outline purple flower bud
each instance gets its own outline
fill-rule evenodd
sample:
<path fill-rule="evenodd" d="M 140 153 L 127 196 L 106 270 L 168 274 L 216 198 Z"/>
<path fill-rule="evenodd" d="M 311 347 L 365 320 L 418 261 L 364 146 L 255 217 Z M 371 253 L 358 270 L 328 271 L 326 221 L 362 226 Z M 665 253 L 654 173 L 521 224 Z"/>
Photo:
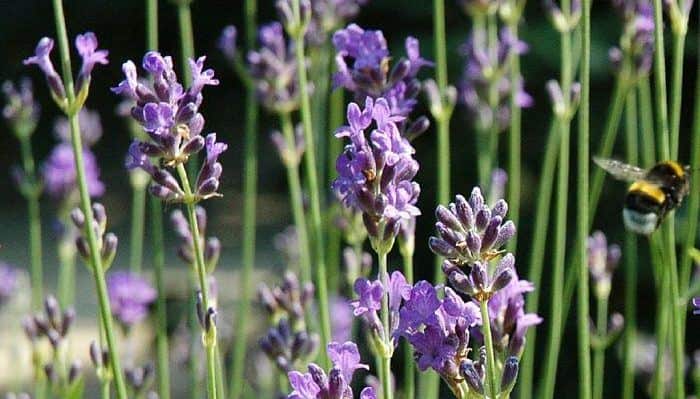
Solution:
<path fill-rule="evenodd" d="M 503 367 L 503 372 L 501 380 L 501 392 L 510 392 L 514 387 L 517 380 L 518 371 L 519 367 L 519 363 L 518 358 L 514 356 L 511 356 L 507 358 Z"/>
<path fill-rule="evenodd" d="M 56 71 L 50 59 L 50 54 L 54 45 L 53 39 L 44 36 L 38 43 L 35 50 L 35 55 L 28 58 L 23 61 L 24 65 L 37 65 L 45 75 L 53 96 L 57 99 L 65 99 L 66 97 L 64 85 L 62 80 Z"/>
<path fill-rule="evenodd" d="M 80 93 L 86 89 L 89 84 L 91 72 L 96 64 L 100 64 L 104 65 L 108 64 L 107 58 L 108 54 L 108 50 L 97 50 L 98 43 L 95 34 L 91 32 L 86 32 L 85 34 L 77 35 L 75 43 L 76 48 L 82 59 L 82 65 L 79 73 L 76 79 L 76 92 Z"/>

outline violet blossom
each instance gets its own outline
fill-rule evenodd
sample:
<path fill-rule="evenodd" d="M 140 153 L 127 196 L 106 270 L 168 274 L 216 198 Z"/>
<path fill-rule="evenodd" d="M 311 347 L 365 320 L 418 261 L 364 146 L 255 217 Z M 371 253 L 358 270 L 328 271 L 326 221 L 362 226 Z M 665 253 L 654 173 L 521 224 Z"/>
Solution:
<path fill-rule="evenodd" d="M 375 249 L 388 252 L 402 224 L 421 213 L 415 205 L 420 193 L 420 186 L 413 180 L 418 170 L 419 166 L 413 155 L 415 151 L 406 138 L 402 137 L 396 124 L 405 118 L 392 114 L 389 104 L 384 98 L 374 100 L 368 96 L 363 110 L 355 103 L 349 103 L 347 110 L 347 117 L 349 124 L 338 129 L 334 135 L 339 138 L 348 138 L 350 142 L 338 158 L 336 164 L 338 175 L 331 186 L 344 205 L 362 213 L 363 221 Z"/>
<path fill-rule="evenodd" d="M 271 288 L 264 283 L 259 286 L 258 291 L 258 296 L 261 304 L 268 314 L 272 319 L 287 318 L 294 325 L 303 322 L 305 313 L 312 304 L 315 290 L 313 283 L 307 282 L 302 284 L 294 273 L 288 271 L 284 275 L 282 284 Z"/>
<path fill-rule="evenodd" d="M 609 50 L 609 58 L 616 73 L 627 79 L 634 81 L 649 74 L 653 63 L 654 43 L 654 25 L 653 6 L 649 0 L 618 0 L 613 2 L 614 7 L 619 11 L 624 23 L 623 31 L 620 39 L 619 46 L 613 47 Z"/>
<path fill-rule="evenodd" d="M 67 113 L 73 112 L 79 109 L 84 103 L 88 93 L 88 89 L 90 84 L 92 71 L 97 64 L 104 65 L 108 64 L 108 51 L 98 49 L 98 42 L 95 34 L 91 32 L 77 35 L 75 41 L 75 46 L 81 58 L 82 62 L 81 67 L 75 81 L 75 88 L 76 104 L 68 104 L 65 88 L 63 81 L 56 71 L 50 58 L 51 51 L 53 50 L 54 43 L 53 39 L 46 37 L 42 38 L 38 43 L 34 55 L 24 60 L 24 65 L 37 65 L 46 77 L 52 96 L 61 109 Z M 68 109 L 69 105 L 73 109 Z"/>
<path fill-rule="evenodd" d="M 150 50 L 143 58 L 143 66 L 153 83 L 149 84 L 139 80 L 135 63 L 131 61 L 124 62 L 122 69 L 126 78 L 111 90 L 116 93 L 135 102 L 131 112 L 132 117 L 139 123 L 148 136 L 146 141 L 134 140 L 129 149 L 126 165 L 128 169 L 140 168 L 152 177 L 151 193 L 159 198 L 170 201 L 190 201 L 195 202 L 220 195 L 217 191 L 219 187 L 222 167 L 218 160 L 219 155 L 227 149 L 227 145 L 216 141 L 216 133 L 210 133 L 205 137 L 201 136 L 204 126 L 204 117 L 198 112 L 203 100 L 202 90 L 205 86 L 218 85 L 219 81 L 214 76 L 214 70 L 204 68 L 205 57 L 189 60 L 189 65 L 192 84 L 189 88 L 184 88 L 177 79 L 171 57 Z M 200 152 L 203 148 L 207 153 L 198 175 L 191 196 L 187 197 L 176 179 L 167 168 L 175 168 L 189 160 L 190 155 Z"/>
<path fill-rule="evenodd" d="M 283 372 L 287 373 L 295 369 L 302 363 L 307 361 L 315 356 L 319 343 L 319 338 L 318 334 L 307 332 L 304 328 L 293 327 L 287 318 L 282 318 L 274 325 L 269 330 L 259 341 L 259 346 L 268 358 Z"/>
<path fill-rule="evenodd" d="M 2 116 L 7 121 L 16 137 L 22 139 L 31 136 L 35 130 L 39 119 L 40 111 L 40 106 L 34 98 L 32 82 L 29 78 L 24 78 L 16 85 L 10 81 L 5 81 L 2 85 L 2 90 L 6 100 L 5 105 L 2 110 Z"/>
<path fill-rule="evenodd" d="M 593 281 L 593 286 L 596 297 L 601 299 L 609 296 L 611 288 L 612 276 L 614 271 L 617 267 L 621 256 L 621 251 L 619 246 L 615 244 L 608 245 L 605 234 L 600 231 L 595 231 L 588 239 L 587 243 L 588 261 L 589 272 Z"/>
<path fill-rule="evenodd" d="M 14 296 L 17 291 L 19 284 L 19 273 L 17 269 L 4 262 L 0 262 L 0 306 L 1 306 Z"/>
<path fill-rule="evenodd" d="M 528 47 L 525 43 L 514 37 L 508 29 L 502 29 L 497 40 L 492 49 L 487 43 L 485 30 L 474 30 L 471 36 L 462 47 L 462 53 L 466 60 L 462 79 L 458 87 L 459 91 L 459 101 L 466 105 L 472 116 L 477 129 L 481 131 L 487 131 L 492 128 L 502 131 L 508 127 L 510 116 L 510 94 L 512 85 L 516 85 L 516 105 L 521 108 L 531 107 L 533 101 L 529 94 L 524 91 L 522 78 L 518 77 L 516 81 L 512 81 L 509 71 L 510 65 L 510 57 L 520 55 L 526 52 Z"/>
<path fill-rule="evenodd" d="M 370 369 L 367 365 L 360 363 L 360 355 L 356 344 L 349 341 L 343 344 L 332 342 L 328 344 L 327 349 L 328 356 L 332 363 L 332 367 L 328 374 L 315 363 L 309 363 L 307 374 L 292 370 L 288 374 L 289 382 L 293 390 L 286 398 L 291 399 L 354 399 L 353 391 L 350 385 L 354 372 L 358 369 Z M 376 399 L 376 394 L 373 388 L 365 387 L 360 393 L 359 399 Z"/>
<path fill-rule="evenodd" d="M 68 200 L 72 201 L 77 198 L 78 192 L 77 174 L 75 168 L 75 159 L 71 144 L 67 142 L 61 142 L 55 146 L 45 161 L 41 170 L 42 177 L 46 193 L 53 198 L 61 201 Z M 89 148 L 83 147 L 83 153 L 84 171 L 88 189 L 88 192 L 91 197 L 101 197 L 105 190 L 104 184 L 100 179 L 100 170 L 95 156 Z"/>
<path fill-rule="evenodd" d="M 393 271 L 389 277 L 385 279 L 388 283 L 388 287 L 383 286 L 382 280 L 377 280 L 371 281 L 364 278 L 360 278 L 355 281 L 354 287 L 354 291 L 357 295 L 357 299 L 350 302 L 353 309 L 354 316 L 361 318 L 377 343 L 387 342 L 384 334 L 387 333 L 395 347 L 396 343 L 394 339 L 400 324 L 400 307 L 402 302 L 409 299 L 411 287 L 407 282 L 402 273 L 398 271 Z M 382 325 L 379 315 L 382 299 L 385 294 L 388 294 L 390 322 L 389 331 L 385 332 L 382 327 Z"/>
<path fill-rule="evenodd" d="M 146 280 L 134 273 L 126 271 L 117 271 L 107 276 L 107 286 L 110 303 L 113 314 L 122 325 L 129 327 L 145 319 L 148 315 L 150 306 L 155 300 L 157 296 L 156 290 Z"/>
<path fill-rule="evenodd" d="M 416 97 L 420 91 L 420 82 L 416 77 L 422 67 L 433 64 L 421 57 L 418 39 L 411 37 L 407 38 L 405 44 L 407 57 L 399 59 L 390 71 L 389 63 L 392 58 L 389 52 L 385 38 L 381 31 L 365 30 L 355 24 L 350 24 L 344 29 L 337 31 L 333 36 L 333 43 L 337 52 L 336 59 L 337 72 L 333 76 L 334 87 L 343 87 L 354 93 L 355 101 L 359 102 L 369 97 L 375 100 L 383 97 L 389 105 L 391 114 L 407 118 L 417 103 Z M 415 125 L 427 128 L 425 118 L 419 118 L 414 126 L 404 129 L 409 132 L 415 129 Z"/>

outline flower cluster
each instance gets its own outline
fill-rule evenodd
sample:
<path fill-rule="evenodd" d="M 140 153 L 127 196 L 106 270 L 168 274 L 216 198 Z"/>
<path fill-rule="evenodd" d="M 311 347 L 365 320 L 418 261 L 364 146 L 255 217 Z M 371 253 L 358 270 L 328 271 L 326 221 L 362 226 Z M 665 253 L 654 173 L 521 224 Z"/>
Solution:
<path fill-rule="evenodd" d="M 456 195 L 454 203 L 450 203 L 447 207 L 439 205 L 436 210 L 436 223 L 437 237 L 431 237 L 429 241 L 430 249 L 436 254 L 444 257 L 452 264 L 457 266 L 472 265 L 480 261 L 488 261 L 500 255 L 500 250 L 515 233 L 516 229 L 512 221 L 504 221 L 509 205 L 503 200 L 498 200 L 491 208 L 486 204 L 480 189 L 475 186 L 468 201 L 461 195 Z"/>
<path fill-rule="evenodd" d="M 376 100 L 368 97 L 363 110 L 355 103 L 350 103 L 347 109 L 347 117 L 349 124 L 338 129 L 334 135 L 339 138 L 348 138 L 350 142 L 338 158 L 336 164 L 338 177 L 333 183 L 332 187 L 344 205 L 362 213 L 363 221 L 375 248 L 378 243 L 386 243 L 390 249 L 402 223 L 421 213 L 415 205 L 421 190 L 417 182 L 412 181 L 418 170 L 419 166 L 413 155 L 415 151 L 406 138 L 401 135 L 396 123 L 402 121 L 404 117 L 393 114 L 387 100 L 380 98 Z M 367 138 L 366 132 L 374 125 Z"/>
<path fill-rule="evenodd" d="M 297 69 L 294 46 L 285 36 L 282 24 L 278 22 L 272 22 L 260 27 L 258 34 L 258 40 L 261 47 L 257 50 L 251 50 L 247 56 L 250 75 L 254 82 L 258 98 L 261 104 L 272 112 L 283 113 L 294 111 L 299 107 L 300 94 L 298 86 Z"/>
<path fill-rule="evenodd" d="M 360 278 L 355 281 L 354 287 L 354 291 L 357 295 L 357 299 L 351 302 L 353 309 L 353 314 L 357 317 L 361 317 L 367 326 L 372 335 L 377 338 L 376 343 L 383 342 L 387 342 L 384 336 L 384 332 L 382 326 L 378 313 L 381 309 L 382 299 L 384 295 L 388 295 L 389 304 L 390 324 L 388 333 L 390 339 L 394 340 L 396 331 L 400 323 L 400 308 L 402 301 L 409 299 L 411 287 L 407 282 L 402 273 L 395 270 L 387 280 L 389 286 L 385 288 L 381 280 L 377 280 L 371 281 L 364 278 Z"/>
<path fill-rule="evenodd" d="M 72 204 L 77 203 L 78 191 L 77 173 L 75 167 L 75 159 L 71 144 L 69 123 L 67 118 L 60 118 L 55 121 L 54 128 L 54 135 L 59 141 L 47 158 L 42 169 L 42 174 L 45 190 L 53 199 Z M 100 171 L 97 160 L 90 147 L 96 144 L 102 135 L 102 128 L 99 113 L 83 108 L 78 114 L 81 139 L 83 146 L 83 156 L 84 168 L 88 191 L 91 197 L 100 197 L 105 191 L 104 183 L 100 179 Z"/>
<path fill-rule="evenodd" d="M 351 24 L 344 29 L 337 31 L 333 36 L 333 43 L 337 52 L 336 59 L 337 72 L 333 76 L 334 87 L 343 87 L 354 93 L 355 101 L 361 101 L 368 97 L 375 99 L 384 98 L 390 106 L 391 114 L 407 117 L 413 109 L 417 102 L 416 97 L 420 90 L 420 82 L 416 77 L 421 68 L 433 64 L 420 56 L 419 43 L 416 38 L 408 37 L 405 43 L 407 58 L 402 58 L 389 70 L 389 62 L 391 58 L 384 35 L 381 31 L 365 30 L 355 24 Z M 426 120 L 422 118 L 415 123 L 426 128 Z M 409 132 L 416 129 L 408 128 Z"/>
<path fill-rule="evenodd" d="M 619 0 L 612 3 L 620 13 L 625 23 L 618 47 L 614 47 L 609 50 L 609 57 L 615 71 L 626 78 L 635 80 L 648 75 L 653 63 L 654 41 L 654 26 L 653 6 L 649 0 Z"/>
<path fill-rule="evenodd" d="M 200 206 L 195 206 L 195 216 L 197 219 L 197 226 L 199 230 L 200 246 L 204 251 L 204 259 L 207 271 L 212 272 L 216 266 L 221 252 L 221 245 L 220 240 L 216 237 L 207 237 L 206 234 L 208 218 L 205 209 Z M 171 220 L 175 233 L 180 239 L 180 244 L 177 250 L 178 255 L 183 261 L 189 265 L 195 265 L 194 240 L 189 223 L 182 211 L 178 209 L 173 211 L 171 215 Z"/>
<path fill-rule="evenodd" d="M 517 87 L 516 105 L 521 108 L 526 108 L 532 105 L 533 99 L 524 91 L 522 77 L 513 82 L 510 75 L 510 57 L 522 54 L 527 51 L 527 45 L 513 36 L 508 29 L 503 28 L 500 33 L 497 43 L 489 44 L 484 30 L 474 30 L 472 35 L 462 47 L 462 53 L 466 60 L 461 81 L 458 88 L 460 102 L 466 105 L 473 117 L 477 130 L 486 131 L 494 127 L 501 131 L 505 130 L 508 126 L 510 115 L 510 92 L 513 85 Z"/>
<path fill-rule="evenodd" d="M 87 263 L 91 265 L 91 250 L 87 239 L 85 229 L 92 228 L 97 241 L 97 245 L 104 269 L 107 270 L 111 265 L 115 257 L 118 244 L 118 238 L 114 233 L 106 231 L 107 227 L 107 217 L 105 208 L 102 204 L 95 202 L 92 207 L 94 226 L 86 226 L 86 219 L 85 215 L 80 208 L 74 208 L 70 215 L 72 221 L 76 228 L 81 232 L 76 239 L 76 245 L 78 252 Z"/>
<path fill-rule="evenodd" d="M 66 371 L 68 363 L 66 347 L 68 334 L 75 321 L 76 315 L 74 308 L 70 307 L 62 310 L 57 300 L 53 296 L 49 296 L 45 299 L 43 312 L 32 316 L 27 316 L 22 322 L 24 333 L 34 346 L 39 344 L 39 340 L 46 338 L 50 345 L 53 355 L 49 357 L 51 362 L 37 365 L 43 368 L 47 379 L 55 392 L 64 392 L 80 383 L 81 377 L 81 364 L 78 360 L 72 361 Z M 40 363 L 44 361 L 39 355 L 35 360 Z"/>
<path fill-rule="evenodd" d="M 419 281 L 409 292 L 405 302 L 400 311 L 400 322 L 397 334 L 406 338 L 414 348 L 418 366 L 421 371 L 431 368 L 440 374 L 452 386 L 459 378 L 459 365 L 466 359 L 469 352 L 470 327 L 474 326 L 481 321 L 478 306 L 471 302 L 465 302 L 449 287 L 444 287 L 444 299 L 440 299 L 438 295 L 438 289 L 425 281 Z"/>
<path fill-rule="evenodd" d="M 314 287 L 312 283 L 301 284 L 295 274 L 291 272 L 286 272 L 281 285 L 270 288 L 266 284 L 261 284 L 258 290 L 259 301 L 267 313 L 272 324 L 267 333 L 260 339 L 259 344 L 263 351 L 268 357 L 283 372 L 289 372 L 313 357 L 318 349 L 319 337 L 316 333 L 311 332 L 305 322 L 305 318 L 309 313 L 313 301 Z"/>
<path fill-rule="evenodd" d="M 90 32 L 85 33 L 77 35 L 75 42 L 75 46 L 82 60 L 82 64 L 79 72 L 75 80 L 76 96 L 76 100 L 75 104 L 68 104 L 65 87 L 62 79 L 56 71 L 50 58 L 50 54 L 54 45 L 53 39 L 46 37 L 42 38 L 38 43 L 34 55 L 24 60 L 24 65 L 35 65 L 41 69 L 48 83 L 53 98 L 62 110 L 67 113 L 75 112 L 82 107 L 87 96 L 91 78 L 92 71 L 97 64 L 105 65 L 108 64 L 108 50 L 98 50 L 98 42 L 94 33 Z M 68 109 L 69 106 L 73 108 Z"/>
<path fill-rule="evenodd" d="M 126 163 L 128 169 L 140 168 L 152 177 L 151 193 L 160 198 L 170 201 L 197 201 L 218 195 L 219 179 L 223 168 L 218 161 L 219 155 L 227 149 L 227 145 L 216 141 L 216 133 L 210 133 L 205 138 L 201 136 L 204 125 L 204 117 L 198 112 L 203 100 L 202 89 L 208 85 L 219 85 L 212 69 L 204 69 L 205 56 L 189 62 L 192 85 L 186 89 L 178 82 L 171 57 L 152 51 L 144 56 L 142 65 L 150 77 L 152 85 L 139 80 L 135 64 L 131 60 L 122 65 L 125 78 L 113 91 L 135 102 L 130 112 L 133 118 L 139 123 L 148 136 L 148 141 L 135 140 L 130 147 Z M 188 161 L 189 157 L 206 148 L 206 158 L 199 172 L 192 197 L 187 198 L 180 184 L 166 168 L 178 167 Z"/>
<path fill-rule="evenodd" d="M 40 107 L 34 98 L 31 79 L 23 78 L 17 86 L 12 81 L 7 81 L 2 84 L 2 91 L 5 95 L 6 103 L 2 110 L 2 117 L 7 120 L 13 132 L 19 139 L 31 136 L 35 130 L 39 119 Z"/>
<path fill-rule="evenodd" d="M 590 274 L 593 281 L 594 291 L 597 298 L 601 299 L 609 297 L 611 287 L 612 275 L 618 264 L 621 256 L 621 251 L 619 245 L 613 244 L 608 246 L 607 240 L 605 234 L 600 231 L 596 231 L 588 239 L 587 245 L 588 257 L 588 265 Z"/>
<path fill-rule="evenodd" d="M 117 271 L 107 276 L 107 287 L 110 304 L 113 314 L 122 325 L 126 327 L 130 327 L 146 318 L 149 312 L 149 307 L 155 302 L 157 295 L 157 291 L 145 279 L 134 273 L 126 271 Z"/>
<path fill-rule="evenodd" d="M 317 47 L 322 45 L 325 41 L 329 33 L 349 20 L 353 19 L 359 12 L 361 7 L 367 4 L 369 0 L 311 0 L 311 18 L 308 24 L 305 39 L 308 45 Z"/>
<path fill-rule="evenodd" d="M 19 273 L 17 269 L 3 262 L 0 262 L 0 306 L 7 302 L 16 293 L 19 283 Z"/>
<path fill-rule="evenodd" d="M 293 390 L 286 398 L 291 399 L 353 399 L 354 395 L 350 384 L 355 371 L 359 369 L 370 369 L 367 365 L 360 363 L 360 355 L 356 344 L 349 341 L 342 344 L 333 341 L 327 345 L 327 353 L 332 363 L 332 368 L 328 374 L 320 367 L 314 363 L 309 364 L 307 374 L 292 370 L 288 374 L 289 381 Z M 376 399 L 374 388 L 366 387 L 360 392 L 360 399 Z"/>

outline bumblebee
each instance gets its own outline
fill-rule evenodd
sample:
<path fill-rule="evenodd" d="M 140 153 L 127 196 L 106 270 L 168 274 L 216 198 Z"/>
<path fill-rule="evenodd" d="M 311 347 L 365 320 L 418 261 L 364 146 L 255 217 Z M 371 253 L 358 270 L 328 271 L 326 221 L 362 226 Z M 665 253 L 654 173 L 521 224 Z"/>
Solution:
<path fill-rule="evenodd" d="M 669 212 L 680 206 L 683 199 L 689 192 L 689 167 L 670 160 L 660 162 L 647 170 L 615 160 L 594 157 L 593 161 L 617 180 L 631 182 L 626 194 L 623 212 L 623 218 L 626 229 L 638 234 L 649 235 L 655 231 Z"/>

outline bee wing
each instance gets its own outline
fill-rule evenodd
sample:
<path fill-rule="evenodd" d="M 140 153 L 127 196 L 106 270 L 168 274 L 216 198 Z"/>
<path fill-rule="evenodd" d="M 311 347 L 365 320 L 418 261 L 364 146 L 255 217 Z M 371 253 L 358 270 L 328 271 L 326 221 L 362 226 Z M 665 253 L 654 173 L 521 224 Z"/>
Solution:
<path fill-rule="evenodd" d="M 647 175 L 647 171 L 641 168 L 613 159 L 606 159 L 597 157 L 593 157 L 593 161 L 600 167 L 608 172 L 613 177 L 618 180 L 630 182 L 642 179 Z"/>

